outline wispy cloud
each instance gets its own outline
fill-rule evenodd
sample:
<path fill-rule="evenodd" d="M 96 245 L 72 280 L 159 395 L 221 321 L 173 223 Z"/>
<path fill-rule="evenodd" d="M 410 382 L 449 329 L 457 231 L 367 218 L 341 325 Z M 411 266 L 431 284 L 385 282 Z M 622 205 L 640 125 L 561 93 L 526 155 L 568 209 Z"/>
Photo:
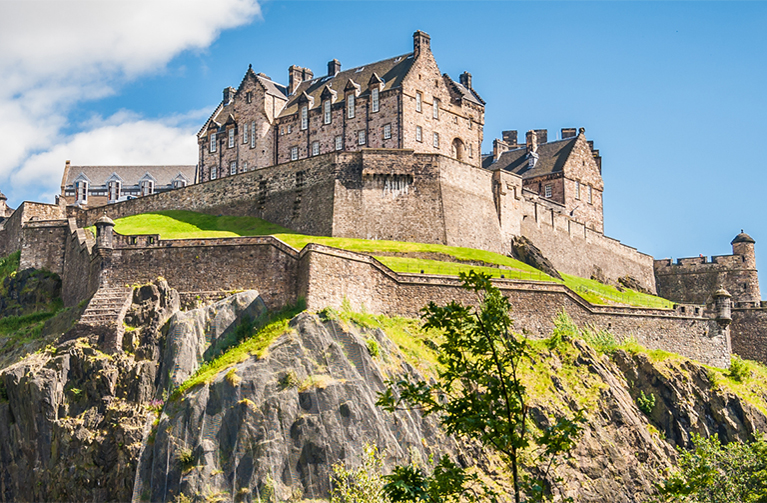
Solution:
<path fill-rule="evenodd" d="M 63 160 L 73 158 L 79 163 L 109 163 L 194 162 L 194 131 L 187 122 L 200 111 L 156 121 L 145 120 L 127 110 L 105 118 L 96 117 L 77 127 L 84 131 L 66 137 L 60 132 L 68 123 L 68 113 L 80 102 L 97 99 L 119 92 L 121 85 L 148 73 L 162 70 L 171 59 L 183 51 L 205 49 L 216 39 L 221 31 L 248 23 L 261 14 L 257 0 L 146 0 L 126 1 L 0 0 L 2 11 L 0 18 L 0 114 L 0 136 L 4 143 L 4 155 L 0 157 L 0 182 L 12 186 L 2 188 L 13 199 L 55 193 L 60 182 L 54 174 L 60 173 Z M 158 147 L 159 140 L 176 142 Z M 158 136 L 154 141 L 148 131 Z"/>

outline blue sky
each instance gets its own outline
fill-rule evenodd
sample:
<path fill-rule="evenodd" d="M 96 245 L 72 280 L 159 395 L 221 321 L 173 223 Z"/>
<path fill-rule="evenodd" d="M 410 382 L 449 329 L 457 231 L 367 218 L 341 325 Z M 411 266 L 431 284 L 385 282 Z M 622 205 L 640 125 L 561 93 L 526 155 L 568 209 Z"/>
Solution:
<path fill-rule="evenodd" d="M 345 69 L 411 51 L 414 30 L 428 31 L 440 69 L 455 78 L 466 69 L 473 74 L 474 87 L 487 102 L 483 151 L 488 152 L 503 129 L 548 129 L 551 138 L 563 127 L 583 127 L 603 156 L 605 233 L 658 258 L 731 253 L 729 242 L 742 227 L 757 240 L 757 254 L 767 243 L 767 227 L 764 223 L 767 170 L 761 138 L 767 125 L 767 3 L 753 2 L 430 2 L 255 2 L 248 0 L 130 2 L 0 1 L 0 116 L 0 133 L 9 149 L 0 159 L 0 186 L 12 206 L 25 199 L 53 201 L 66 158 L 77 164 L 195 163 L 195 133 L 218 102 L 225 85 L 237 86 L 249 65 L 283 83 L 291 63 L 309 67 L 317 74 L 325 73 L 327 61 L 337 57 Z M 767 247 L 759 258 L 760 269 L 767 272 Z"/>

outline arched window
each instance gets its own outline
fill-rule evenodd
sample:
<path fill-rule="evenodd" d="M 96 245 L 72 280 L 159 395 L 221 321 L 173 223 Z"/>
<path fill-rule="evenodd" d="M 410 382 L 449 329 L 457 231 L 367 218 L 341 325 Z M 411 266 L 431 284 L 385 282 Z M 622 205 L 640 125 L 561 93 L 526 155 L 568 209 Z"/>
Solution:
<path fill-rule="evenodd" d="M 464 144 L 461 139 L 457 138 L 452 141 L 452 157 L 457 160 L 462 161 L 464 157 Z"/>

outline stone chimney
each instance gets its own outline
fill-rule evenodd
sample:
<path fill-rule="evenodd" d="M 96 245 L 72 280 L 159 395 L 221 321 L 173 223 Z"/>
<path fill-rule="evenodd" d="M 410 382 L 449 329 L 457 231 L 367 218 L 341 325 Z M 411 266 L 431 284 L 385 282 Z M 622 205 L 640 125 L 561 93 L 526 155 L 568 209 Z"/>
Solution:
<path fill-rule="evenodd" d="M 577 132 L 576 128 L 562 128 L 561 131 L 561 138 L 564 139 L 575 137 L 577 136 Z"/>
<path fill-rule="evenodd" d="M 430 36 L 426 33 L 420 30 L 419 30 L 414 33 L 413 37 L 414 41 L 414 57 L 418 58 L 422 52 L 430 51 Z"/>
<path fill-rule="evenodd" d="M 493 158 L 494 162 L 499 159 L 503 152 L 510 150 L 509 145 L 504 141 L 498 139 L 494 139 L 493 144 Z"/>
<path fill-rule="evenodd" d="M 518 147 L 518 134 L 517 130 L 509 130 L 507 131 L 502 131 L 502 137 L 504 142 L 511 148 Z"/>
<path fill-rule="evenodd" d="M 289 74 L 289 82 L 288 86 L 289 94 L 293 94 L 302 82 L 313 79 L 313 73 L 310 69 L 301 67 L 296 65 L 293 65 L 288 68 Z"/>
<path fill-rule="evenodd" d="M 234 88 L 230 87 L 226 87 L 223 91 L 223 101 L 224 105 L 229 105 L 232 101 L 234 97 L 234 95 L 236 91 Z"/>
<path fill-rule="evenodd" d="M 468 72 L 463 72 L 460 76 L 460 81 L 461 85 L 462 85 L 468 89 L 472 89 L 472 75 Z"/>
<path fill-rule="evenodd" d="M 328 76 L 334 76 L 338 74 L 341 70 L 341 63 L 336 59 L 331 60 L 333 61 L 328 62 Z"/>
<path fill-rule="evenodd" d="M 536 134 L 537 143 L 542 144 L 547 143 L 547 129 L 537 129 L 539 130 L 534 130 Z"/>
<path fill-rule="evenodd" d="M 528 153 L 533 152 L 537 152 L 538 145 L 537 132 L 536 130 L 531 130 L 526 133 L 526 145 Z"/>

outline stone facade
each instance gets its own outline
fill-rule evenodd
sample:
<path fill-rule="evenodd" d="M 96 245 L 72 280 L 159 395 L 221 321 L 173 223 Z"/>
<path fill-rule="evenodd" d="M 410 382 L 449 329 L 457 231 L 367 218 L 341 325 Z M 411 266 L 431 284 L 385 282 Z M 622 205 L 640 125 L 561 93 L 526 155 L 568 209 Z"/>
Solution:
<path fill-rule="evenodd" d="M 358 151 L 364 148 L 387 149 L 409 149 L 419 153 L 441 154 L 475 166 L 480 166 L 485 104 L 473 89 L 470 74 L 464 72 L 457 83 L 440 71 L 430 48 L 430 36 L 419 31 L 414 34 L 413 52 L 400 56 L 344 71 L 336 59 L 328 63 L 328 74 L 316 77 L 311 70 L 294 65 L 289 68 L 288 86 L 282 85 L 249 68 L 238 89 L 226 88 L 221 103 L 198 134 L 200 175 L 203 182 L 259 168 L 338 151 Z"/>

